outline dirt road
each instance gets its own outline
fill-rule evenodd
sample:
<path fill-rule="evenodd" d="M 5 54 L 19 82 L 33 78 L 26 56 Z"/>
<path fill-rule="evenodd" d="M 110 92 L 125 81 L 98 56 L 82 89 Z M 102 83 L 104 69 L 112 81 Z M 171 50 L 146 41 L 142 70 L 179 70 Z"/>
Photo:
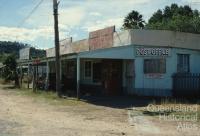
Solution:
<path fill-rule="evenodd" d="M 30 97 L 18 95 L 13 94 L 13 92 L 0 89 L 0 136 L 56 136 L 54 135 L 61 136 L 112 136 L 129 135 L 133 135 L 134 132 L 132 127 L 128 124 L 127 118 L 127 114 L 126 110 L 114 109 L 106 107 L 99 106 L 95 106 L 90 104 L 82 104 L 74 106 L 68 106 L 50 105 L 43 102 L 36 102 Z"/>
<path fill-rule="evenodd" d="M 148 116 L 136 116 L 134 119 L 134 124 L 130 124 L 128 116 L 128 110 L 121 108 L 115 108 L 107 106 L 99 106 L 94 104 L 82 103 L 74 105 L 51 105 L 44 101 L 36 101 L 36 99 L 29 96 L 17 95 L 12 91 L 5 90 L 0 87 L 0 136 L 124 136 L 122 135 L 129 136 L 169 136 L 179 136 L 185 135 L 190 136 L 198 136 L 199 132 L 195 131 L 184 133 L 186 132 L 179 132 L 175 131 L 176 124 L 169 122 L 164 123 L 154 119 Z"/>

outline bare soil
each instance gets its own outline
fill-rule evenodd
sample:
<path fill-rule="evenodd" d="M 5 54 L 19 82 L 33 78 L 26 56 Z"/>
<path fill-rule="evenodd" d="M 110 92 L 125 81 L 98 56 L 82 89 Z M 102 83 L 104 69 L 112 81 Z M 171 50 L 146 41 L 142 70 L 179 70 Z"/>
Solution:
<path fill-rule="evenodd" d="M 177 131 L 176 128 L 176 123 L 172 122 L 160 122 L 157 118 L 149 116 L 135 116 L 133 124 L 131 124 L 128 115 L 128 110 L 125 108 L 118 108 L 110 106 L 106 106 L 89 103 L 82 103 L 74 105 L 54 105 L 50 104 L 45 101 L 37 101 L 30 96 L 20 95 L 16 95 L 15 90 L 4 90 L 1 84 L 0 89 L 0 136 L 66 136 L 124 136 L 162 136 L 199 136 L 200 132 L 197 130 L 191 132 Z"/>

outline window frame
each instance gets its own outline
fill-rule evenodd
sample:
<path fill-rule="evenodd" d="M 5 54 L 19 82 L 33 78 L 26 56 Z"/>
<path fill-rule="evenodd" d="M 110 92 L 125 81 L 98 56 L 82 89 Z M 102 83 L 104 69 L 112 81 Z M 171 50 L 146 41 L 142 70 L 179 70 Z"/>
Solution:
<path fill-rule="evenodd" d="M 143 62 L 144 62 L 143 65 L 143 70 L 144 74 L 165 74 L 166 72 L 166 58 L 145 58 Z M 165 62 L 160 64 L 161 65 L 156 65 L 160 67 L 159 68 L 153 69 L 155 67 L 150 66 L 151 69 L 149 70 L 145 67 L 147 66 L 148 68 L 148 65 L 155 65 L 157 63 L 158 64 L 160 63 L 154 62 L 149 62 L 149 64 L 146 62 L 149 61 L 157 61 L 161 62 L 163 61 Z M 164 69 L 162 72 L 161 66 L 162 68 L 161 64 L 164 64 L 164 68 L 162 69 Z M 157 72 L 155 71 L 158 70 Z"/>
<path fill-rule="evenodd" d="M 84 79 L 92 79 L 92 61 L 90 60 L 85 60 L 84 63 Z M 90 75 L 88 76 L 86 76 L 86 63 L 90 62 L 88 63 L 90 63 Z"/>
<path fill-rule="evenodd" d="M 178 53 L 177 56 L 177 73 L 190 73 L 190 54 L 184 54 Z M 186 57 L 187 58 L 187 71 L 183 70 L 183 67 L 186 67 L 182 65 L 186 64 L 186 62 L 184 62 L 182 61 L 186 61 Z M 180 62 L 184 64 L 180 64 L 179 60 L 181 59 L 178 57 L 182 56 L 184 58 L 180 58 L 183 60 L 181 60 L 182 62 Z M 182 70 L 181 68 L 182 67 Z"/>

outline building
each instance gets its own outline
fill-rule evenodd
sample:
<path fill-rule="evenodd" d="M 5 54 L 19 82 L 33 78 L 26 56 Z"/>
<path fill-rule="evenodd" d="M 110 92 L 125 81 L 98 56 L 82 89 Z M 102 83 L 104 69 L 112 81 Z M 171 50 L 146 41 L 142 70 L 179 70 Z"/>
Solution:
<path fill-rule="evenodd" d="M 138 29 L 130 30 L 126 30 L 118 33 L 115 30 L 114 26 L 88 33 L 90 38 L 79 41 L 72 42 L 72 38 L 64 40 L 60 42 L 61 64 L 61 70 L 63 90 L 64 92 L 73 91 L 75 94 L 79 85 L 82 93 L 110 95 L 128 94 L 146 96 L 172 96 L 175 85 L 174 84 L 175 82 L 173 76 L 179 73 L 189 75 L 192 77 L 192 75 L 200 73 L 200 35 L 196 34 L 177 32 L 162 30 L 142 30 Z M 55 48 L 46 49 L 47 58 L 41 60 L 42 65 L 46 64 L 46 78 L 50 89 L 55 89 Z M 196 83 L 189 83 L 192 82 L 188 77 L 187 81 L 183 79 L 189 85 L 184 88 L 198 90 L 200 89 L 199 81 L 200 83 L 200 78 L 197 74 L 197 78 L 193 79 Z M 20 64 L 26 64 L 29 62 L 20 62 Z M 177 81 L 176 84 L 180 84 Z"/>

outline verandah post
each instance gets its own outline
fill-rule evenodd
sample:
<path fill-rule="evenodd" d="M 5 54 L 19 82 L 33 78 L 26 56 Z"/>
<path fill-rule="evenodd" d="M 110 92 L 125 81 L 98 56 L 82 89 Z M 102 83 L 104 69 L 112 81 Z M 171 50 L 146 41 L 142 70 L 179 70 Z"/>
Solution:
<path fill-rule="evenodd" d="M 77 98 L 79 101 L 80 97 L 80 59 L 77 55 Z"/>

